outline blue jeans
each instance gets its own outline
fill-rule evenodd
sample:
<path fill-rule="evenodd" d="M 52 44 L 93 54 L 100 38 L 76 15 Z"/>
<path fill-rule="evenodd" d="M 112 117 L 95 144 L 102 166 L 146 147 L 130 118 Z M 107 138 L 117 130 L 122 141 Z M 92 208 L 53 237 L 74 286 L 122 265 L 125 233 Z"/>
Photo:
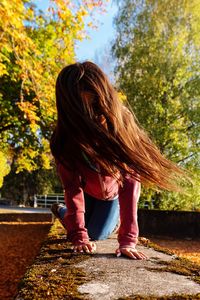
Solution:
<path fill-rule="evenodd" d="M 88 234 L 91 240 L 103 240 L 107 238 L 114 230 L 119 220 L 119 202 L 117 197 L 113 200 L 105 201 L 97 199 L 87 194 L 84 194 L 85 202 L 85 225 L 88 231 Z M 68 208 L 64 207 L 59 210 L 59 212 L 60 218 L 63 219 L 67 209 Z"/>

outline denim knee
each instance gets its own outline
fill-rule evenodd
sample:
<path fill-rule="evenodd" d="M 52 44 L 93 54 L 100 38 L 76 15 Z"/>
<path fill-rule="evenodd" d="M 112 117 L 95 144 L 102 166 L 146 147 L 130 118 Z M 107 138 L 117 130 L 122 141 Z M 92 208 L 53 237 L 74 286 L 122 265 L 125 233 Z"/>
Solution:
<path fill-rule="evenodd" d="M 91 240 L 97 241 L 98 240 L 104 240 L 108 238 L 112 232 L 108 232 L 107 234 L 101 232 L 89 231 L 88 229 L 88 234 Z"/>

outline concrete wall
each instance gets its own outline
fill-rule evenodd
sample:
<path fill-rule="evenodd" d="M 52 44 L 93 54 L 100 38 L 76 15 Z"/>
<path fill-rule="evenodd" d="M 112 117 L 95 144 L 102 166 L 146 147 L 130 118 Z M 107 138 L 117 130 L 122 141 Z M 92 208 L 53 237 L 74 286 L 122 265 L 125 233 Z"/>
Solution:
<path fill-rule="evenodd" d="M 140 236 L 148 236 L 152 235 L 159 236 L 182 237 L 200 238 L 200 212 L 169 211 L 150 210 L 140 209 L 138 211 L 138 220 L 140 232 Z M 52 222 L 52 217 L 51 213 L 4 213 L 0 215 L 0 222 L 12 222 L 16 221 L 21 222 Z"/>
<path fill-rule="evenodd" d="M 196 212 L 174 211 L 167 211 L 151 210 L 139 209 L 138 214 L 138 219 L 140 231 L 140 236 L 151 235 L 163 236 L 182 237 L 200 238 L 200 212 Z"/>
<path fill-rule="evenodd" d="M 0 216 L 0 222 L 52 222 L 52 217 L 51 213 L 1 213 Z"/>

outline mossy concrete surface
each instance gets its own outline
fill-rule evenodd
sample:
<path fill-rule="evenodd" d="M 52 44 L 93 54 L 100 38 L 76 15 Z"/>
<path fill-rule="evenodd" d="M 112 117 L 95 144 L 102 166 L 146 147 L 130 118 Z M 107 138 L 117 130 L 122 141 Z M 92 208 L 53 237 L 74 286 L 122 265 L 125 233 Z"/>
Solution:
<path fill-rule="evenodd" d="M 20 290 L 15 300 L 38 300 L 49 299 L 53 300 L 62 299 L 108 300 L 131 299 L 146 299 L 153 300 L 158 299 L 169 300 L 173 299 L 177 300 L 186 299 L 200 299 L 200 286 L 198 283 L 200 272 L 200 268 L 185 260 L 181 260 L 175 256 L 158 251 L 152 248 L 152 244 L 146 243 L 144 238 L 143 244 L 138 245 L 138 249 L 148 256 L 148 260 L 133 260 L 123 257 L 116 258 L 114 253 L 117 246 L 117 240 L 115 235 L 104 241 L 97 241 L 97 253 L 93 255 L 73 254 L 70 245 L 66 241 L 63 230 L 56 221 L 46 242 L 45 241 L 40 254 L 37 258 L 34 265 L 28 270 L 20 286 Z"/>
<path fill-rule="evenodd" d="M 58 222 L 55 222 L 51 229 L 47 239 L 43 244 L 40 254 L 37 257 L 34 263 L 27 271 L 19 286 L 19 291 L 15 299 L 18 300 L 42 300 L 46 299 L 50 300 L 73 299 L 85 299 L 77 290 L 77 287 L 81 284 L 85 283 L 89 277 L 79 268 L 73 267 L 82 261 L 87 259 L 90 255 L 78 255 L 73 253 L 70 245 L 66 240 L 66 235 L 64 230 Z"/>
<path fill-rule="evenodd" d="M 178 258 L 176 256 L 157 251 L 153 248 L 153 244 L 138 245 L 137 248 L 148 256 L 148 260 L 131 260 L 124 257 L 116 258 L 113 253 L 117 247 L 117 243 L 116 236 L 112 236 L 111 238 L 105 241 L 101 241 L 97 242 L 98 254 L 86 261 L 78 263 L 76 267 L 80 268 L 93 279 L 91 281 L 79 286 L 78 290 L 81 294 L 85 295 L 85 299 L 102 300 L 127 299 L 147 299 L 151 300 L 160 299 L 200 299 L 200 286 L 197 282 L 200 274 L 200 268 L 189 262 Z M 162 250 L 160 248 L 156 250 Z"/>

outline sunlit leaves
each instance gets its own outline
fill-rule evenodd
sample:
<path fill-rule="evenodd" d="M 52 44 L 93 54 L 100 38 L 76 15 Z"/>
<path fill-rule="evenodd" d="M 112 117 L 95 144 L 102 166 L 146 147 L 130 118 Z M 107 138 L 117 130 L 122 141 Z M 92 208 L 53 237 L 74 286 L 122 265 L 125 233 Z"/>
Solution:
<path fill-rule="evenodd" d="M 27 147 L 22 149 L 21 150 L 18 155 L 16 159 L 17 170 L 16 173 L 18 173 L 24 170 L 26 170 L 30 172 L 37 169 L 37 165 L 34 160 L 38 153 L 38 151 L 31 148 L 31 147 Z"/>
<path fill-rule="evenodd" d="M 0 150 L 0 171 L 1 169 L 0 176 L 0 187 L 2 187 L 3 183 L 3 178 L 8 174 L 10 170 L 10 166 L 7 160 L 7 155 L 6 157 L 5 153 Z"/>
<path fill-rule="evenodd" d="M 116 18 L 117 35 L 113 49 L 117 62 L 116 73 L 118 77 L 118 84 L 129 100 L 137 117 L 142 125 L 149 133 L 152 138 L 166 156 L 177 163 L 188 168 L 196 173 L 199 159 L 198 157 L 200 136 L 199 123 L 200 125 L 200 79 L 199 75 L 200 63 L 200 2 L 197 0 L 189 0 L 185 1 L 177 0 L 168 1 L 148 0 L 143 1 L 139 0 L 127 0 L 125 1 L 118 1 L 119 8 L 119 12 Z M 176 206 L 173 196 L 168 196 L 171 200 L 171 208 Z"/>
<path fill-rule="evenodd" d="M 30 172 L 39 168 L 50 169 L 50 158 L 49 140 L 56 118 L 55 95 L 55 81 L 58 73 L 64 65 L 71 63 L 75 61 L 75 43 L 85 37 L 86 19 L 94 10 L 103 9 L 103 3 L 100 1 L 82 1 L 52 0 L 47 13 L 41 12 L 35 7 L 34 2 L 19 0 L 2 0 L 0 4 L 0 108 L 1 112 L 0 123 L 0 138 L 2 143 L 6 143 L 13 154 L 13 163 L 18 173 L 26 169 Z"/>

